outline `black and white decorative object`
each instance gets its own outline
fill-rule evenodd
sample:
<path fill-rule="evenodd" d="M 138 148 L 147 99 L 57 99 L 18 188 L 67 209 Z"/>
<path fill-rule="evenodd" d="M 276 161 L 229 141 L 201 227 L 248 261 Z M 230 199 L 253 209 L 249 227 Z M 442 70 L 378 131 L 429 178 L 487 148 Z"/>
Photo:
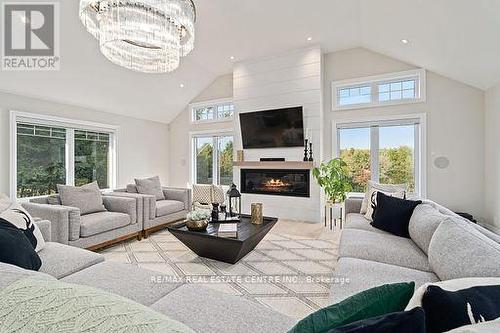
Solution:
<path fill-rule="evenodd" d="M 303 161 L 309 161 L 308 154 L 308 141 L 310 140 L 306 139 L 305 140 L 304 155 Z"/>
<path fill-rule="evenodd" d="M 309 144 L 309 157 L 308 161 L 311 162 L 315 161 L 314 160 L 313 155 L 313 146 L 312 142 L 310 143 Z"/>
<path fill-rule="evenodd" d="M 0 214 L 0 219 L 4 222 L 9 223 L 18 228 L 24 234 L 31 244 L 34 250 L 37 252 L 41 251 L 45 245 L 45 242 L 41 233 L 41 232 L 34 222 L 34 219 L 30 215 L 20 204 L 12 203 L 9 208 L 8 208 Z"/>
<path fill-rule="evenodd" d="M 229 209 L 228 214 L 230 218 L 235 217 L 239 217 L 241 213 L 241 194 L 238 190 L 235 184 L 233 183 L 230 188 L 227 192 L 227 197 L 229 205 Z"/>
<path fill-rule="evenodd" d="M 37 253 L 34 249 L 30 241 L 23 232 L 11 223 L 0 217 L 0 262 L 13 265 L 30 270 L 38 271 L 41 266 L 41 260 Z"/>

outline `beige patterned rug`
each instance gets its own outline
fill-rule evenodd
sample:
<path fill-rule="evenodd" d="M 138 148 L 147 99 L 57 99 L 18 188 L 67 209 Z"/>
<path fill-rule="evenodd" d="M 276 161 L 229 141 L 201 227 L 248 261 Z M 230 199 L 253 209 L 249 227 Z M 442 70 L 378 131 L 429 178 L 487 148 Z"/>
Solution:
<path fill-rule="evenodd" d="M 107 260 L 128 263 L 158 272 L 167 280 L 186 283 L 199 283 L 206 287 L 215 289 L 228 294 L 241 296 L 253 300 L 296 319 L 300 319 L 319 308 L 330 305 L 329 286 L 328 278 L 332 276 L 337 260 L 339 231 L 330 231 L 320 224 L 280 221 L 257 247 L 237 264 L 232 265 L 200 257 L 196 255 L 167 231 L 159 232 L 140 242 L 136 240 L 120 244 L 102 251 Z"/>

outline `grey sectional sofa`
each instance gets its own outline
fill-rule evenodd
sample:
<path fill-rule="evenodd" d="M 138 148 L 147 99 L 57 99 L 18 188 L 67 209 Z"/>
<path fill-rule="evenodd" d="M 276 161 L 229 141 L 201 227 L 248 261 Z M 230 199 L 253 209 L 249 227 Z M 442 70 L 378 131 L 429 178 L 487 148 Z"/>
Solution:
<path fill-rule="evenodd" d="M 197 332 L 210 333 L 244 333 L 249 332 L 270 333 L 285 332 L 294 325 L 294 320 L 254 302 L 238 296 L 227 295 L 195 285 L 168 283 L 163 281 L 158 277 L 159 273 L 143 269 L 127 264 L 114 263 L 105 261 L 102 255 L 78 248 L 51 242 L 50 222 L 46 221 L 37 222 L 47 243 L 45 247 L 39 253 L 43 264 L 39 272 L 28 271 L 12 265 L 0 263 L 0 291 L 20 279 L 29 277 L 34 278 L 53 280 L 57 279 L 67 283 L 86 285 L 104 290 L 122 296 L 149 307 L 175 320 L 182 322 Z"/>
<path fill-rule="evenodd" d="M 150 233 L 163 229 L 167 225 L 173 222 L 185 219 L 187 214 L 191 209 L 191 199 L 192 201 L 191 189 L 185 188 L 161 187 L 166 200 L 156 200 L 155 196 L 139 194 L 135 184 L 129 184 L 125 188 L 116 190 L 112 193 L 106 195 L 108 196 L 131 197 L 137 199 L 138 203 L 144 206 L 143 227 L 144 232 L 143 236 L 147 238 Z"/>
<path fill-rule="evenodd" d="M 51 237 L 55 242 L 82 248 L 94 249 L 127 239 L 136 237 L 141 238 L 143 227 L 143 208 L 137 204 L 137 200 L 133 198 L 123 198 L 119 197 L 103 196 L 103 204 L 107 211 L 81 215 L 78 208 L 61 205 L 58 194 L 51 196 L 31 199 L 29 203 L 22 203 L 23 207 L 35 218 L 51 221 L 52 225 L 51 230 Z"/>
<path fill-rule="evenodd" d="M 429 282 L 468 277 L 500 277 L 500 236 L 466 220 L 447 209 L 431 201 L 426 200 L 416 208 L 411 218 L 409 227 L 411 239 L 402 238 L 374 228 L 364 216 L 360 214 L 362 199 L 350 198 L 345 204 L 346 218 L 345 228 L 341 237 L 339 253 L 340 257 L 331 289 L 332 303 L 336 303 L 361 291 L 384 284 L 402 282 L 415 281 L 417 287 Z"/>

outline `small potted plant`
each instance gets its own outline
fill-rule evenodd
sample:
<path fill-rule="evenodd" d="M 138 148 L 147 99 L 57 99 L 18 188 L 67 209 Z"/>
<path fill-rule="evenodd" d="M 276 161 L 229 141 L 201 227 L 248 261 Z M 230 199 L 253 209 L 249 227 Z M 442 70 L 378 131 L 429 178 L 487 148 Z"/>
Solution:
<path fill-rule="evenodd" d="M 209 210 L 201 209 L 197 209 L 187 214 L 186 226 L 189 230 L 194 231 L 205 231 L 207 228 L 210 216 L 211 216 L 211 212 Z"/>
<path fill-rule="evenodd" d="M 344 202 L 348 192 L 352 191 L 352 186 L 346 163 L 340 158 L 336 158 L 326 163 L 322 163 L 319 167 L 313 169 L 312 172 L 313 176 L 321 187 L 324 189 L 329 204 L 338 204 Z"/>

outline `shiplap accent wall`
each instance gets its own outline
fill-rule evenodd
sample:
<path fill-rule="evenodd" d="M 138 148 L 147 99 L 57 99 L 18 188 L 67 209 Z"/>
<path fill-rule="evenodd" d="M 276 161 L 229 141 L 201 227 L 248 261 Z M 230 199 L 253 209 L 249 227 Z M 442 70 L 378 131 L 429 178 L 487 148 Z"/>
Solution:
<path fill-rule="evenodd" d="M 319 48 L 296 50 L 284 54 L 235 64 L 233 75 L 233 96 L 236 114 L 235 121 L 235 149 L 241 150 L 242 146 L 238 113 L 259 111 L 298 106 L 303 106 L 305 127 L 312 137 L 316 160 L 320 160 L 321 143 L 322 99 L 322 52 Z M 249 194 L 243 194 L 242 203 L 242 208 L 245 213 L 249 213 L 251 203 L 260 202 L 264 204 L 264 214 L 288 219 L 318 222 L 320 218 L 320 189 L 311 177 L 311 198 L 300 198 L 280 196 L 268 196 Z M 283 149 L 251 149 L 244 152 L 246 161 L 257 161 L 261 158 L 284 157 L 288 161 L 302 161 L 304 148 L 285 148 Z M 235 182 L 240 186 L 240 168 L 235 168 Z"/>

